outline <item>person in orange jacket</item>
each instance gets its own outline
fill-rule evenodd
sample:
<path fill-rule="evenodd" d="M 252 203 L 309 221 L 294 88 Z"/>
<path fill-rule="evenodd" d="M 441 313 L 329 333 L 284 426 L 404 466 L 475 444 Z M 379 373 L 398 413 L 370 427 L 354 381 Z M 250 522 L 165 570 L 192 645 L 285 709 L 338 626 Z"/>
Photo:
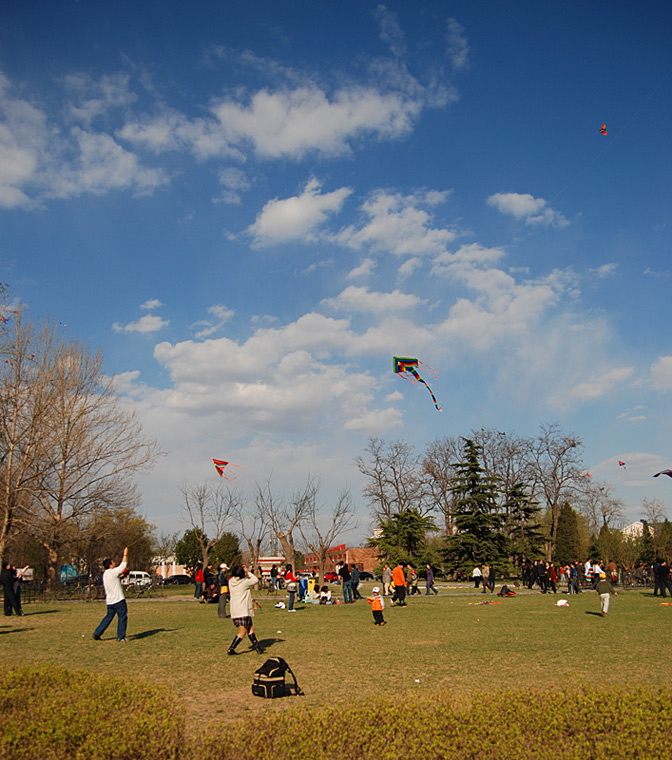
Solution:
<path fill-rule="evenodd" d="M 378 626 L 386 625 L 386 622 L 383 618 L 384 600 L 381 595 L 379 587 L 374 587 L 372 591 L 372 596 L 367 598 L 367 602 L 370 604 L 374 620 L 374 624 Z"/>
<path fill-rule="evenodd" d="M 396 600 L 399 607 L 406 607 L 405 599 L 406 593 L 406 580 L 403 565 L 400 559 L 393 570 L 392 579 L 394 589 L 394 593 L 391 602 L 391 606 L 394 606 Z"/>

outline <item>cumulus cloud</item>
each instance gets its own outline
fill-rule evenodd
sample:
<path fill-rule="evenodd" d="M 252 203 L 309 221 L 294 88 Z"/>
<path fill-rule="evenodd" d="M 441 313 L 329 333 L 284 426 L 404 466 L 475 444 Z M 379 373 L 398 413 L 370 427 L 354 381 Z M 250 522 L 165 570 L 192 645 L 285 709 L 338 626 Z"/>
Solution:
<path fill-rule="evenodd" d="M 370 257 L 365 257 L 362 261 L 360 265 L 352 269 L 347 275 L 347 279 L 355 279 L 368 276 L 373 272 L 376 266 L 376 260 Z"/>
<path fill-rule="evenodd" d="M 534 198 L 531 194 L 510 193 L 496 193 L 488 197 L 487 203 L 502 213 L 524 221 L 526 225 L 535 226 L 549 226 L 562 227 L 569 223 L 562 214 L 552 209 L 543 198 Z"/>
<path fill-rule="evenodd" d="M 363 203 L 361 209 L 364 221 L 361 225 L 352 225 L 343 229 L 335 236 L 335 240 L 342 245 L 357 249 L 365 247 L 388 252 L 400 256 L 437 255 L 445 251 L 448 244 L 456 238 L 457 234 L 454 230 L 433 226 L 432 208 L 445 201 L 449 193 L 428 192 L 405 195 L 384 190 L 377 190 Z"/>
<path fill-rule="evenodd" d="M 275 199 L 266 203 L 254 222 L 247 231 L 253 238 L 256 245 L 268 245 L 293 239 L 311 240 L 313 233 L 327 218 L 331 214 L 338 213 L 351 192 L 350 188 L 341 188 L 329 193 L 320 193 L 320 183 L 312 178 L 300 195 L 284 199 Z"/>
<path fill-rule="evenodd" d="M 88 127 L 95 118 L 105 115 L 110 109 L 128 107 L 137 100 L 137 96 L 131 92 L 129 86 L 130 76 L 122 71 L 110 74 L 103 75 L 97 79 L 86 73 L 73 73 L 64 77 L 63 83 L 67 91 L 77 99 L 73 102 L 68 105 L 69 116 L 74 120 L 83 123 Z"/>
<path fill-rule="evenodd" d="M 140 308 L 144 310 L 153 310 L 162 307 L 164 304 L 158 299 L 150 299 L 141 304 Z"/>
<path fill-rule="evenodd" d="M 219 181 L 223 185 L 224 189 L 219 196 L 213 198 L 213 202 L 218 202 L 236 204 L 240 204 L 241 200 L 240 194 L 250 189 L 251 183 L 246 174 L 240 169 L 233 167 L 229 167 L 219 172 Z"/>
<path fill-rule="evenodd" d="M 198 338 L 206 337 L 211 335 L 223 327 L 234 315 L 235 311 L 222 304 L 218 304 L 208 307 L 207 311 L 214 318 L 209 320 L 200 320 L 191 325 L 191 329 L 196 329 L 195 337 Z"/>
<path fill-rule="evenodd" d="M 651 365 L 651 375 L 653 387 L 658 390 L 668 390 L 672 389 L 672 356 L 661 356 L 658 360 Z"/>
<path fill-rule="evenodd" d="M 322 304 L 336 310 L 376 313 L 380 314 L 401 311 L 413 308 L 424 301 L 417 296 L 396 290 L 390 293 L 370 292 L 368 288 L 364 287 L 349 286 L 336 297 L 323 300 Z"/>
<path fill-rule="evenodd" d="M 570 391 L 570 396 L 580 401 L 584 401 L 601 397 L 612 390 L 616 386 L 631 378 L 634 371 L 634 367 L 622 367 L 604 371 L 603 373 L 593 376 L 589 379 L 574 386 Z"/>
<path fill-rule="evenodd" d="M 154 315 L 145 315 L 138 320 L 125 325 L 115 322 L 112 327 L 115 332 L 120 333 L 138 332 L 139 333 L 153 333 L 169 325 L 169 321 Z"/>

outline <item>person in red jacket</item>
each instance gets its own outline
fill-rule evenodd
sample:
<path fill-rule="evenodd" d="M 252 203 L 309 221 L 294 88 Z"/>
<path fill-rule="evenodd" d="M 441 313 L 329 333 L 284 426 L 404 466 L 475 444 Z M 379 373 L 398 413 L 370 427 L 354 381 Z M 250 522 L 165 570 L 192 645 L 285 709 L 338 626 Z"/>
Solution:
<path fill-rule="evenodd" d="M 202 567 L 198 567 L 194 575 L 195 587 L 195 591 L 194 595 L 196 599 L 200 599 L 202 593 L 204 581 L 204 573 Z"/>

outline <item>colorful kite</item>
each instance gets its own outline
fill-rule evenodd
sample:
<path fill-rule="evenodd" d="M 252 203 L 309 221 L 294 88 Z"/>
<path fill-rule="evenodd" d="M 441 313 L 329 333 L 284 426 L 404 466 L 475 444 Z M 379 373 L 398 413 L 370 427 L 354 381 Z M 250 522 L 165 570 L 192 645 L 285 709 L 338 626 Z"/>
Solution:
<path fill-rule="evenodd" d="M 438 376 L 437 372 L 421 362 L 416 358 L 408 357 L 400 357 L 394 356 L 394 372 L 403 378 L 408 379 L 415 384 L 416 380 L 427 388 L 434 402 L 435 407 L 438 411 L 442 410 L 438 403 L 434 394 L 429 386 L 426 382 L 420 375 L 418 371 L 420 366 L 432 373 L 436 379 Z"/>
<path fill-rule="evenodd" d="M 600 131 L 600 133 L 606 136 L 607 135 L 606 124 L 603 124 L 599 131 Z"/>
<path fill-rule="evenodd" d="M 236 465 L 230 462 L 216 459 L 213 458 L 212 460 L 216 470 L 220 477 L 222 477 L 229 482 L 235 480 L 236 476 L 234 472 L 229 467 L 236 467 L 242 469 L 246 469 L 242 466 Z M 225 475 L 225 471 L 230 474 Z"/>
<path fill-rule="evenodd" d="M 619 459 L 618 464 L 619 466 L 624 468 L 627 469 L 626 464 L 626 463 L 620 460 Z"/>
<path fill-rule="evenodd" d="M 666 469 L 657 473 L 652 477 L 656 478 L 662 475 L 666 475 L 672 478 L 672 470 L 670 469 Z"/>

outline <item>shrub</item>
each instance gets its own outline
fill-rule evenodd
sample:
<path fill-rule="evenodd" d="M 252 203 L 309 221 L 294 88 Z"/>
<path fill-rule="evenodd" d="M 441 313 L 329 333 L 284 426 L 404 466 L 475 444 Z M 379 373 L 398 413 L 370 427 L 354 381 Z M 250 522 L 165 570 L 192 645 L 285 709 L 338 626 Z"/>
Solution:
<path fill-rule="evenodd" d="M 57 666 L 34 666 L 36 667 L 0 668 L 0 759 L 5 760 L 99 760 L 106 757 L 116 760 L 177 760 L 184 745 L 184 721 L 177 710 L 158 688 L 140 683 L 124 681 L 82 672 L 71 672 Z"/>
<path fill-rule="evenodd" d="M 661 758 L 669 756 L 669 737 L 672 730 L 672 699 L 666 691 L 651 691 L 640 688 L 607 690 L 585 687 L 536 693 L 504 691 L 476 694 L 470 706 L 457 706 L 446 693 L 414 698 L 381 699 L 364 706 L 332 707 L 307 711 L 298 706 L 290 711 L 242 721 L 219 736 L 209 732 L 192 755 L 200 760 L 255 760 L 260 757 L 290 757 L 294 760 L 396 760 L 400 758 L 422 758 L 426 760 L 500 760 L 511 756 L 519 760 L 630 760 L 634 757 Z"/>

